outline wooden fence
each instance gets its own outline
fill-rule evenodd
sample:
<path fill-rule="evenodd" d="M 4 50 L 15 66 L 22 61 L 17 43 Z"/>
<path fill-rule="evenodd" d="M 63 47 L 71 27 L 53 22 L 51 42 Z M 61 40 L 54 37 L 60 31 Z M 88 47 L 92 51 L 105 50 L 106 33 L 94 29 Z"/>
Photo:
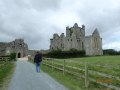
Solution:
<path fill-rule="evenodd" d="M 0 56 L 0 68 L 4 67 L 7 61 L 9 61 L 9 56 Z"/>
<path fill-rule="evenodd" d="M 0 56 L 0 61 L 7 61 L 11 58 L 9 56 Z"/>
<path fill-rule="evenodd" d="M 84 78 L 85 86 L 86 87 L 88 87 L 91 81 L 92 82 L 93 82 L 106 87 L 109 88 L 117 90 L 120 90 L 120 87 L 113 84 L 112 85 L 112 81 L 113 79 L 118 81 L 119 83 L 120 81 L 120 77 L 116 76 L 115 76 L 101 72 L 92 70 L 89 70 L 89 67 L 87 66 L 91 65 L 105 67 L 112 68 L 107 65 L 101 66 L 103 65 L 97 64 L 90 64 L 86 62 L 87 63 L 80 63 L 81 65 L 85 65 L 84 66 L 83 68 L 79 67 L 79 68 L 75 66 L 73 66 L 67 65 L 67 64 L 66 60 L 61 61 L 64 63 L 60 64 L 62 63 L 56 63 L 57 59 L 48 58 L 44 58 L 43 63 L 43 64 L 48 66 L 52 68 L 52 70 L 55 69 L 57 69 L 63 72 L 64 76 L 66 72 L 67 73 L 81 78 Z M 95 77 L 90 77 L 90 75 L 95 75 L 95 76 L 99 75 L 98 76 L 107 78 L 107 80 L 97 79 L 93 78 Z M 76 70 L 84 72 L 85 73 L 76 72 Z M 74 69 L 74 71 L 70 71 L 70 69 Z M 117 66 L 116 67 L 117 69 Z"/>

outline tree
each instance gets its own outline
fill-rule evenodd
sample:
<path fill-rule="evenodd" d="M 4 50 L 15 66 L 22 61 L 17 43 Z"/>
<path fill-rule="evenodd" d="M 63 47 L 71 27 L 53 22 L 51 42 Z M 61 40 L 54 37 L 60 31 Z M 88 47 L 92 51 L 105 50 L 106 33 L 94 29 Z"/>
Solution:
<path fill-rule="evenodd" d="M 16 53 L 12 52 L 14 53 L 10 53 L 10 60 L 14 60 L 15 62 L 16 58 Z"/>

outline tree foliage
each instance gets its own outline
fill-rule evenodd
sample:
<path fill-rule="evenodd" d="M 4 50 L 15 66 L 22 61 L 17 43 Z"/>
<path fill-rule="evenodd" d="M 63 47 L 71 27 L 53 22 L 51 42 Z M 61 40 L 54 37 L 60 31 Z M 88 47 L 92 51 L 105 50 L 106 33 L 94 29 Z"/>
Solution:
<path fill-rule="evenodd" d="M 103 50 L 103 54 L 106 55 L 120 55 L 120 51 L 117 51 L 113 49 L 105 49 L 107 50 Z"/>
<path fill-rule="evenodd" d="M 16 60 L 16 53 L 10 53 L 10 60 Z"/>
<path fill-rule="evenodd" d="M 59 49 L 58 50 L 54 50 L 48 53 L 43 55 L 43 56 L 53 58 L 68 58 L 81 57 L 85 56 L 85 51 L 83 50 L 79 51 L 81 50 L 71 49 L 68 51 L 63 51 Z"/>

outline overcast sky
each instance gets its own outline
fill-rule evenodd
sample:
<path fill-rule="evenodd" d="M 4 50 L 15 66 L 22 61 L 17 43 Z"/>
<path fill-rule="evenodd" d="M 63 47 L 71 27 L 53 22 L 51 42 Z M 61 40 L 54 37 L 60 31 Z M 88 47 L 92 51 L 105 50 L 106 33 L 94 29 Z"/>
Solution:
<path fill-rule="evenodd" d="M 12 41 L 16 38 L 24 38 L 25 42 L 28 43 L 30 49 L 49 49 L 50 41 L 50 39 L 54 33 L 62 34 L 60 33 L 66 33 L 66 26 L 68 26 L 72 27 L 74 23 L 78 23 L 80 27 L 83 23 L 86 27 L 86 35 L 88 35 L 92 34 L 95 28 L 99 28 L 98 29 L 103 40 L 103 47 L 104 49 L 111 48 L 118 50 L 120 50 L 120 0 L 0 0 L 0 42 L 7 42 Z"/>

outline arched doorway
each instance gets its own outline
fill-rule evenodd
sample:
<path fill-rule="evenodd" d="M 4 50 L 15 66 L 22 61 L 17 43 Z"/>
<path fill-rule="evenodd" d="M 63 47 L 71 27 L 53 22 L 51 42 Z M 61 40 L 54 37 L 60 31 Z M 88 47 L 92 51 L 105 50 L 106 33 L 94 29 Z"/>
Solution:
<path fill-rule="evenodd" d="M 19 51 L 18 56 L 18 58 L 21 58 L 21 53 Z"/>

